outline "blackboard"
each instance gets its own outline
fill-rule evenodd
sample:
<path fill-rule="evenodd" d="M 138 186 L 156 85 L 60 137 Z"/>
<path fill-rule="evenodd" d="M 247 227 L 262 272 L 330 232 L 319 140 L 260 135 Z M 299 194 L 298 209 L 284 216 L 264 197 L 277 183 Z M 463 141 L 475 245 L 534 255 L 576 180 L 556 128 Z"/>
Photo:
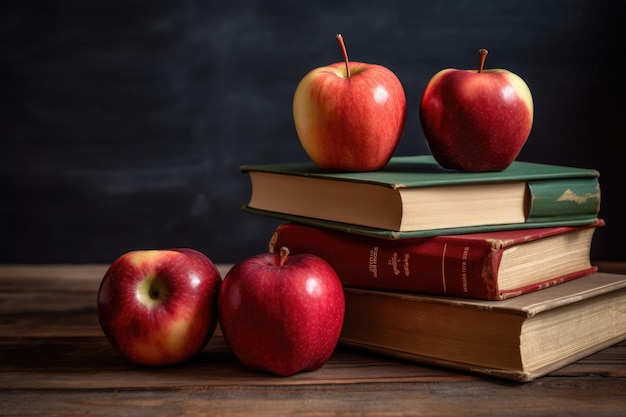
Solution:
<path fill-rule="evenodd" d="M 430 77 L 442 67 L 476 68 L 479 47 L 490 49 L 486 67 L 502 67 L 517 73 L 528 82 L 535 99 L 535 122 L 529 139 L 518 159 L 595 168 L 601 172 L 602 200 L 601 214 L 608 224 L 595 235 L 593 259 L 626 260 L 617 243 L 625 231 L 621 199 L 624 163 L 619 143 L 624 137 L 624 87 L 621 60 L 624 50 L 624 7 L 622 1 L 574 0 L 507 2 L 485 1 L 228 1 L 3 1 L 0 8 L 0 263 L 109 262 L 128 250 L 185 246 L 203 251 L 216 262 L 235 262 L 265 250 L 277 221 L 241 212 L 251 193 L 247 177 L 239 173 L 239 165 L 293 161 L 307 159 L 294 131 L 290 104 L 297 83 L 310 69 L 342 60 L 334 34 L 343 33 L 351 60 L 377 63 L 392 68 L 404 85 L 408 103 L 407 125 L 396 155 L 429 153 L 418 119 L 419 97 Z"/>

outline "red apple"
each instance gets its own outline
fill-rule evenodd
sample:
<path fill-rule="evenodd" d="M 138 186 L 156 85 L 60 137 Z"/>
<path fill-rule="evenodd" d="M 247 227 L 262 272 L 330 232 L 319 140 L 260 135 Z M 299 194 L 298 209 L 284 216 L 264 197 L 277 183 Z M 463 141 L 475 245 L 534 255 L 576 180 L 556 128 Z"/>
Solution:
<path fill-rule="evenodd" d="M 203 349 L 214 333 L 217 323 L 217 301 L 221 279 L 219 271 L 209 258 L 194 249 L 181 248 L 165 250 L 146 250 L 132 251 L 122 255 L 111 264 L 103 278 L 98 292 L 97 309 L 100 324 L 106 336 L 113 346 L 123 357 L 136 364 L 152 366 L 174 364 L 191 358 Z"/>
<path fill-rule="evenodd" d="M 342 286 L 333 268 L 320 257 L 305 254 L 288 256 L 288 249 L 282 248 L 279 254 L 268 253 L 251 257 L 236 264 L 226 275 L 220 290 L 218 305 L 220 325 L 225 341 L 241 363 L 253 369 L 265 371 L 281 376 L 287 376 L 302 371 L 313 371 L 324 365 L 331 356 L 338 342 L 343 323 L 345 305 Z"/>
<path fill-rule="evenodd" d="M 343 52 L 344 62 L 339 62 L 312 70 L 301 80 L 296 89 L 293 100 L 293 116 L 298 137 L 307 154 L 316 165 L 325 170 L 354 171 L 373 171 L 384 167 L 390 159 L 400 141 L 404 128 L 406 116 L 406 99 L 403 87 L 396 75 L 389 69 L 380 65 L 357 62 L 349 62 L 342 36 L 338 33 L 337 38 Z"/>
<path fill-rule="evenodd" d="M 533 99 L 529 88 L 525 81 L 517 75 L 505 69 L 497 69 L 483 70 L 487 50 L 480 49 L 480 64 L 478 70 L 444 69 L 434 75 L 427 85 L 422 96 L 420 108 L 420 118 L 424 134 L 431 152 L 433 156 L 441 166 L 452 169 L 475 172 L 486 171 L 500 171 L 506 168 L 516 159 L 529 136 L 533 122 Z"/>

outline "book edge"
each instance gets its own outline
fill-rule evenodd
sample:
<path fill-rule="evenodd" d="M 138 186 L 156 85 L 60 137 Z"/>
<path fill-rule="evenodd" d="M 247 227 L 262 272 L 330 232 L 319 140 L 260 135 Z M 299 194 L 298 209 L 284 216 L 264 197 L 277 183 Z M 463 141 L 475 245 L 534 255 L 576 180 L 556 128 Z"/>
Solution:
<path fill-rule="evenodd" d="M 398 231 L 371 227 L 301 216 L 251 207 L 247 204 L 243 204 L 241 208 L 244 212 L 270 218 L 288 221 L 318 227 L 322 227 L 354 234 L 393 240 L 424 237 L 433 237 L 439 235 L 468 234 L 468 233 L 489 232 L 504 230 L 525 229 L 564 226 L 579 226 L 592 224 L 598 220 L 597 214 L 586 216 L 575 216 L 558 220 L 553 219 L 542 221 L 519 223 L 496 224 L 475 226 L 468 226 L 408 231 Z"/>
<path fill-rule="evenodd" d="M 350 287 L 344 287 L 344 291 L 357 295 L 373 295 L 399 299 L 416 302 L 439 304 L 462 308 L 496 311 L 528 317 L 534 316 L 542 312 L 576 303 L 592 297 L 611 292 L 619 291 L 626 288 L 626 275 L 621 274 L 598 272 L 593 273 L 546 288 L 519 296 L 500 300 L 491 300 L 475 299 L 437 295 L 416 294 L 407 292 L 379 290 Z M 599 283 L 590 283 L 593 276 L 603 281 Z"/>
<path fill-rule="evenodd" d="M 377 171 L 357 172 L 326 171 L 319 168 L 311 161 L 292 162 L 269 164 L 242 165 L 238 168 L 242 174 L 249 174 L 253 172 L 262 172 L 274 174 L 321 179 L 322 180 L 356 182 L 394 188 L 392 189 L 440 185 L 467 184 L 482 182 L 499 182 L 526 181 L 550 179 L 585 178 L 596 178 L 600 176 L 599 170 L 591 168 L 583 168 L 560 165 L 521 161 L 516 160 L 507 169 L 500 171 L 476 172 L 467 172 L 445 169 L 438 164 L 431 155 L 394 156 L 383 169 Z M 423 172 L 424 174 L 435 175 L 439 173 L 452 175 L 447 178 L 429 179 L 425 181 L 400 183 L 376 179 L 375 175 L 382 174 L 392 174 L 395 167 L 406 163 L 425 164 L 438 170 L 431 173 Z M 539 172 L 529 173 L 511 172 L 515 170 L 532 170 L 539 170 Z"/>
<path fill-rule="evenodd" d="M 591 266 L 574 271 L 528 285 L 503 290 L 499 290 L 495 295 L 497 298 L 488 299 L 491 300 L 500 301 L 542 290 L 580 278 L 584 277 L 593 273 L 598 272 L 598 267 L 592 264 Z"/>
<path fill-rule="evenodd" d="M 510 380 L 523 383 L 532 381 L 562 368 L 599 351 L 626 340 L 626 334 L 606 340 L 563 358 L 543 367 L 537 369 L 525 371 L 521 370 L 512 370 L 493 368 L 427 356 L 371 345 L 366 343 L 340 339 L 339 344 L 347 347 L 422 364 L 431 365 L 493 377 Z"/>
<path fill-rule="evenodd" d="M 475 172 L 468 172 L 452 170 L 441 167 L 431 155 L 413 155 L 411 156 L 398 156 L 392 157 L 385 167 L 377 171 L 356 172 L 325 171 L 319 168 L 311 161 L 289 162 L 270 164 L 240 165 L 238 170 L 243 174 L 249 174 L 253 172 L 263 172 L 272 174 L 321 179 L 325 180 L 355 182 L 394 188 L 405 188 L 440 185 L 481 183 L 479 182 L 497 182 L 528 181 L 548 179 L 595 178 L 601 176 L 598 170 L 591 168 L 584 168 L 524 161 L 515 161 L 507 168 L 501 171 Z M 418 165 L 425 164 L 436 172 L 422 172 L 431 176 L 439 174 L 449 174 L 449 177 L 433 178 L 425 178 L 419 181 L 400 183 L 386 181 L 376 177 L 378 175 L 392 174 L 394 168 L 411 163 Z M 406 175 L 407 170 L 399 172 Z M 525 172 L 514 172 L 521 169 Z"/>

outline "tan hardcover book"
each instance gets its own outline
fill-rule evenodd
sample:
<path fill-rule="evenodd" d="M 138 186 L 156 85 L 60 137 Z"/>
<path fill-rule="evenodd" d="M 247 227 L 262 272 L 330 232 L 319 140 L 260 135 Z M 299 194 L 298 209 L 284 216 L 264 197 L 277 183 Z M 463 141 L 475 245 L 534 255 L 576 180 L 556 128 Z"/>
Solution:
<path fill-rule="evenodd" d="M 542 290 L 501 301 L 486 301 L 375 290 L 345 288 L 346 300 L 345 320 L 340 343 L 396 357 L 519 381 L 530 381 L 626 339 L 626 275 L 597 272 L 584 277 Z"/>

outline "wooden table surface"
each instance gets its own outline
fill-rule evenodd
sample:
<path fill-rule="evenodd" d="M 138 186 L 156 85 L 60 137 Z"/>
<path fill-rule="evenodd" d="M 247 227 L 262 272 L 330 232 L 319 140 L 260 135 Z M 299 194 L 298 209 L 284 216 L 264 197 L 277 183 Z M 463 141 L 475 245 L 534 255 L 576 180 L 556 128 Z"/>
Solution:
<path fill-rule="evenodd" d="M 194 360 L 183 365 L 160 369 L 141 368 L 125 362 L 111 347 L 100 329 L 95 309 L 97 290 L 106 265 L 0 265 L 0 416 L 42 415 L 85 416 L 116 415 L 153 416 L 234 415 L 248 416 L 287 415 L 398 416 L 402 415 L 451 416 L 479 415 L 484 416 L 626 416 L 626 342 L 613 346 L 532 382 L 517 383 L 405 362 L 339 347 L 328 363 L 318 371 L 297 374 L 290 377 L 279 377 L 253 372 L 240 365 L 228 349 L 219 333 L 214 336 L 204 351 Z"/>

